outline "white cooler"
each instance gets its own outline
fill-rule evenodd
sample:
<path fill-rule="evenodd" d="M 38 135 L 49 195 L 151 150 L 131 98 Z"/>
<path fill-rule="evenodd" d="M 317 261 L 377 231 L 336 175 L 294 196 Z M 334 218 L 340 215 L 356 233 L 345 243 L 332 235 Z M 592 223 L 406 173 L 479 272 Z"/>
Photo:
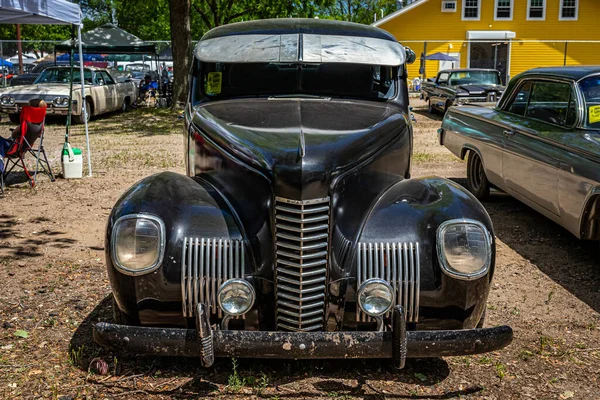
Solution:
<path fill-rule="evenodd" d="M 65 143 L 62 154 L 62 170 L 64 179 L 69 179 L 82 178 L 83 173 L 82 168 L 82 153 L 81 149 L 77 148 L 72 148 L 69 143 Z"/>

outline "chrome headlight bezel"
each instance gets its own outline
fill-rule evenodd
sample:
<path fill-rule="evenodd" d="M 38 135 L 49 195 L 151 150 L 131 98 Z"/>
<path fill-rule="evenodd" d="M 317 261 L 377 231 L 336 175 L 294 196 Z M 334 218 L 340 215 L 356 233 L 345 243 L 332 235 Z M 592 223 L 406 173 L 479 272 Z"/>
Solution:
<path fill-rule="evenodd" d="M 156 270 L 162 264 L 165 252 L 166 242 L 166 230 L 164 222 L 157 216 L 146 214 L 130 214 L 118 218 L 112 229 L 111 236 L 110 251 L 111 249 L 111 259 L 116 269 L 123 274 L 131 276 L 137 276 L 147 274 Z M 125 266 L 120 263 L 117 256 L 117 234 L 119 225 L 123 222 L 132 219 L 146 219 L 157 223 L 158 225 L 159 240 L 158 255 L 155 261 L 151 264 L 142 268 L 136 269 L 132 269 Z"/>
<path fill-rule="evenodd" d="M 360 286 L 357 291 L 357 302 L 362 311 L 369 316 L 377 318 L 385 314 L 391 310 L 395 303 L 394 292 L 392 287 L 389 282 L 382 279 L 376 278 L 372 278 L 363 282 Z M 362 294 L 367 290 L 369 290 L 371 285 L 382 285 L 389 291 L 390 299 L 390 303 L 388 307 L 383 311 L 377 314 L 367 311 L 363 305 L 361 301 Z"/>
<path fill-rule="evenodd" d="M 245 314 L 251 310 L 254 304 L 256 298 L 256 294 L 253 286 L 247 280 L 239 278 L 235 278 L 225 281 L 219 288 L 217 294 L 217 299 L 219 307 L 225 314 L 232 316 L 241 316 Z M 230 288 L 234 285 L 242 285 L 246 287 L 250 293 L 250 301 L 248 307 L 242 312 L 237 313 L 233 313 L 229 311 L 223 306 L 221 297 L 224 291 L 225 290 Z"/>
<path fill-rule="evenodd" d="M 5 95 L 0 97 L 0 103 L 3 105 L 9 105 L 10 103 L 10 97 Z"/>
<path fill-rule="evenodd" d="M 438 228 L 436 238 L 437 257 L 444 273 L 454 278 L 468 281 L 478 279 L 488 274 L 491 266 L 493 248 L 492 247 L 493 239 L 491 234 L 483 223 L 479 221 L 471 219 L 454 219 L 443 222 Z M 456 225 L 470 225 L 478 228 L 482 231 L 485 245 L 487 249 L 487 253 L 482 267 L 474 272 L 470 273 L 462 272 L 453 267 L 448 261 L 445 254 L 444 236 L 448 228 L 455 226 Z"/>

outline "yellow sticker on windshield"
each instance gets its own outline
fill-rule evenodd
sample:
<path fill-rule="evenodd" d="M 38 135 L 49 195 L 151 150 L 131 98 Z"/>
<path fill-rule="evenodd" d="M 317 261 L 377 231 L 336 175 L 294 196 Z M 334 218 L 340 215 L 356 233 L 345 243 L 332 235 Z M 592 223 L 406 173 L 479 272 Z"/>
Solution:
<path fill-rule="evenodd" d="M 597 106 L 590 106 L 589 109 L 589 124 L 594 124 L 600 122 L 600 105 L 595 105 Z"/>
<path fill-rule="evenodd" d="M 222 83 L 222 72 L 209 72 L 207 78 L 207 88 L 206 90 L 207 94 L 211 94 L 215 95 L 221 93 Z"/>

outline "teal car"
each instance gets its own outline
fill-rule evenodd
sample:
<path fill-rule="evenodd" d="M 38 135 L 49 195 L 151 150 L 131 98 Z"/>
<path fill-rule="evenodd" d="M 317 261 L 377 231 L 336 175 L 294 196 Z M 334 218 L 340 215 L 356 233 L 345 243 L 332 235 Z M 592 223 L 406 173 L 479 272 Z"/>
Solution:
<path fill-rule="evenodd" d="M 467 187 L 478 199 L 483 200 L 490 195 L 490 187 L 501 189 L 564 227 L 580 239 L 600 241 L 600 67 L 580 66 L 532 69 L 513 78 L 496 107 L 492 109 L 474 106 L 451 107 L 445 115 L 439 134 L 439 142 L 461 159 L 467 158 Z"/>

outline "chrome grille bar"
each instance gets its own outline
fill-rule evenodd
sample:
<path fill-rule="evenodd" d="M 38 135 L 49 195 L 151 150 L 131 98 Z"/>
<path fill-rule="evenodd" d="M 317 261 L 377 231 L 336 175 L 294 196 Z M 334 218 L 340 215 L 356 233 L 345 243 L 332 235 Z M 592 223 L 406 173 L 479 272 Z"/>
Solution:
<path fill-rule="evenodd" d="M 243 272 L 245 268 L 244 249 L 244 241 L 218 238 L 201 238 L 185 237 L 182 249 L 181 283 L 182 309 L 184 317 L 192 317 L 198 303 L 204 303 L 211 313 L 222 317 L 222 313 L 217 303 L 217 292 L 222 283 L 229 279 L 236 278 L 243 278 Z"/>
<path fill-rule="evenodd" d="M 329 248 L 329 198 L 305 200 L 293 200 L 276 197 L 274 210 L 275 214 L 275 269 L 277 300 L 277 325 L 279 329 L 294 331 L 309 331 L 322 330 L 324 325 L 325 297 Z"/>
<path fill-rule="evenodd" d="M 419 243 L 369 243 L 359 242 L 356 259 L 357 267 L 357 289 L 365 281 L 372 278 L 377 278 L 389 281 L 395 293 L 395 299 L 396 305 L 402 305 L 406 311 L 406 322 L 418 322 L 419 310 L 420 280 L 420 266 Z M 372 319 L 357 306 L 356 317 L 356 322 L 365 322 Z"/>

